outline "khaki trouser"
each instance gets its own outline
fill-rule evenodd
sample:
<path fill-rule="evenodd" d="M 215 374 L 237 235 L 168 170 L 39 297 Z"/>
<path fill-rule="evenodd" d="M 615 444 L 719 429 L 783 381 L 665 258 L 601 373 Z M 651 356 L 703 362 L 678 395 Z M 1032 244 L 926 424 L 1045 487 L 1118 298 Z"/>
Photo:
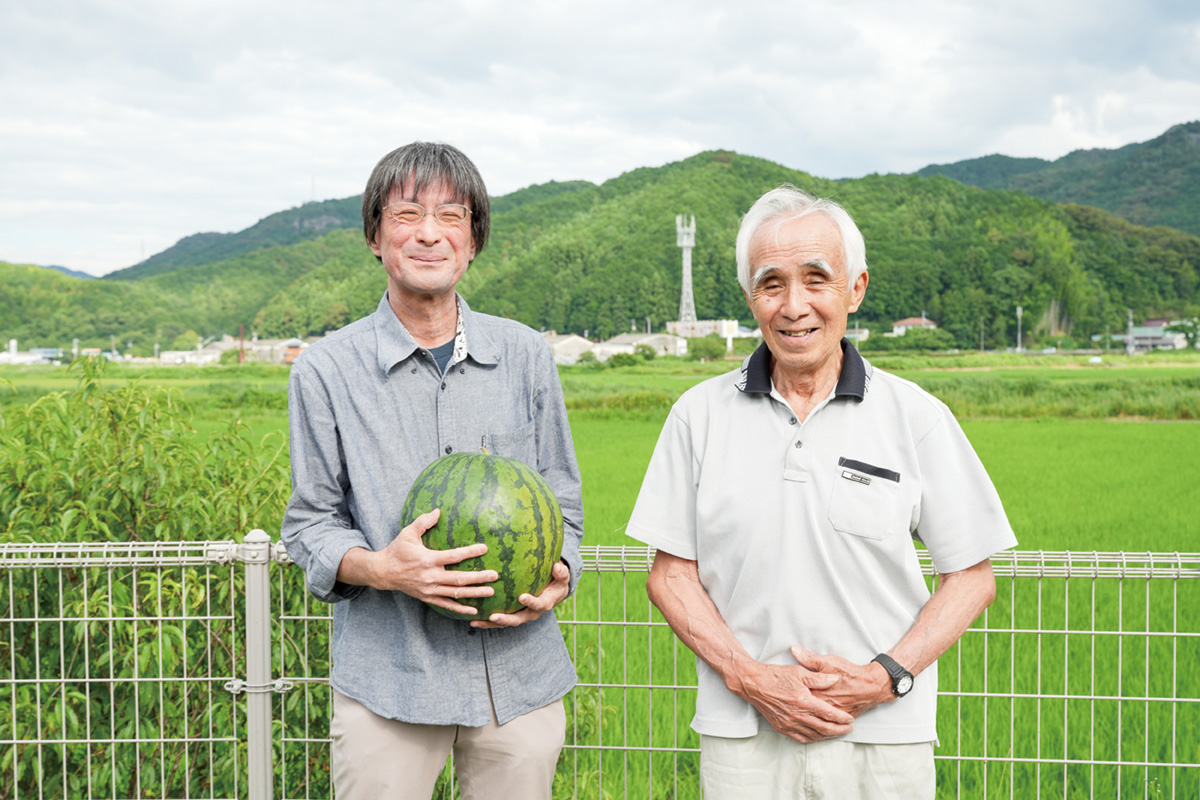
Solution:
<path fill-rule="evenodd" d="M 933 800 L 935 793 L 935 772 L 932 743 L 902 744 L 859 744 L 833 740 L 802 744 L 771 729 L 742 740 L 701 735 L 701 777 L 705 800 L 776 800 L 784 798 L 803 800 Z"/>
<path fill-rule="evenodd" d="M 334 713 L 331 721 L 333 786 L 336 800 L 428 800 L 449 754 L 453 752 L 456 777 L 463 800 L 482 800 L 488 798 L 550 799 L 557 760 L 565 739 L 565 711 L 562 699 L 499 726 L 493 714 L 491 723 L 482 727 L 412 724 L 380 717 L 352 699 L 334 690 Z"/>

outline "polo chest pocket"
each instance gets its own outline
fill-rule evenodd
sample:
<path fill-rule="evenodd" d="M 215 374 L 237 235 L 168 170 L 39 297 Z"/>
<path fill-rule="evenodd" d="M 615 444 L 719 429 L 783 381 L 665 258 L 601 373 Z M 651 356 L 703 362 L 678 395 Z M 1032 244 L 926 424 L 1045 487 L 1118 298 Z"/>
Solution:
<path fill-rule="evenodd" d="M 899 473 L 850 459 L 840 457 L 830 498 L 828 519 L 837 531 L 873 540 L 884 540 L 899 531 L 900 479 Z"/>

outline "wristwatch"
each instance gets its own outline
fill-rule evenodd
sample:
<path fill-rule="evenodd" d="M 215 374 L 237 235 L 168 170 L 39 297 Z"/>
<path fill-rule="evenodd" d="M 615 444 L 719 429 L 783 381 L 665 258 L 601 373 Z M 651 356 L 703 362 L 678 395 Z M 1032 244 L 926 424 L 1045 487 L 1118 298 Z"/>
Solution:
<path fill-rule="evenodd" d="M 889 656 L 881 653 L 871 660 L 880 663 L 891 676 L 893 693 L 898 697 L 902 697 L 908 694 L 913 687 L 914 681 L 913 675 Z"/>

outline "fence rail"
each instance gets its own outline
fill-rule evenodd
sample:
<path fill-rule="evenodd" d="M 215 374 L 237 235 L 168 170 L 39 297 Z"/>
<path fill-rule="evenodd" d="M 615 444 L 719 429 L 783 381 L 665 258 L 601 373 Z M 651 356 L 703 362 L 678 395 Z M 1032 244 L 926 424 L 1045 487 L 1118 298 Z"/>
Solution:
<path fill-rule="evenodd" d="M 257 530 L 243 541 L 128 544 L 0 544 L 0 798 L 328 798 L 329 608 L 308 596 L 302 575 L 279 545 Z M 939 662 L 939 797 L 1200 797 L 1200 588 L 1200 553 L 1014 552 L 993 559 L 999 594 L 990 609 Z M 568 737 L 556 780 L 555 797 L 698 797 L 698 739 L 688 726 L 695 707 L 695 663 L 645 598 L 644 583 L 654 552 L 644 547 L 587 547 L 578 593 L 560 608 L 560 625 L 581 679 L 567 699 Z M 455 796 L 448 775 L 438 796 Z M 931 563 L 922 556 L 922 569 L 934 581 Z"/>

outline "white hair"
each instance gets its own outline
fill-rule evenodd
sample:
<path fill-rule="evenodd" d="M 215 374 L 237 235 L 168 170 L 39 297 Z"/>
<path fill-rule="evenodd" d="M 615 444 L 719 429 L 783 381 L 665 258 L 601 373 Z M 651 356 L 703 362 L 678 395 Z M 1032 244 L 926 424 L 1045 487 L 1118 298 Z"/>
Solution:
<path fill-rule="evenodd" d="M 777 224 L 816 213 L 822 213 L 834 223 L 840 234 L 849 286 L 853 286 L 861 274 L 867 270 L 864 239 L 853 219 L 841 206 L 832 200 L 816 198 L 790 184 L 784 184 L 760 197 L 742 218 L 736 240 L 735 255 L 739 282 L 746 293 L 750 294 L 752 287 L 750 269 L 750 249 L 753 236 L 765 224 L 774 220 Z"/>

